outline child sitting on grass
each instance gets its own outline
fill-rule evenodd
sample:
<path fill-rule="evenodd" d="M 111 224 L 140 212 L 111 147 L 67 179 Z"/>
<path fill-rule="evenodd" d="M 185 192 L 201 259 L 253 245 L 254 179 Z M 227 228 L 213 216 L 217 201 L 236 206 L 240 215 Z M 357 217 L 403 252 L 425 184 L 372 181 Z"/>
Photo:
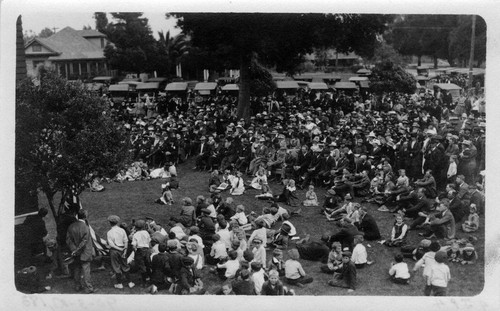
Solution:
<path fill-rule="evenodd" d="M 220 236 L 218 234 L 214 234 L 212 237 L 213 242 L 214 242 L 211 248 L 209 256 L 206 257 L 206 263 L 211 265 L 215 265 L 221 261 L 219 260 L 226 258 L 227 254 L 226 247 L 224 242 L 220 240 Z"/>
<path fill-rule="evenodd" d="M 321 271 L 328 274 L 332 274 L 338 271 L 342 266 L 342 250 L 341 243 L 337 241 L 336 241 L 332 243 L 332 247 L 330 252 L 328 256 L 327 263 L 327 264 L 320 267 Z"/>
<path fill-rule="evenodd" d="M 353 248 L 351 260 L 353 261 L 357 269 L 359 269 L 363 268 L 367 265 L 370 265 L 374 262 L 366 260 L 368 255 L 367 252 L 366 247 L 362 244 L 364 240 L 363 235 L 359 234 L 354 237 L 354 243 L 355 247 Z"/>
<path fill-rule="evenodd" d="M 382 242 L 381 244 L 382 244 L 393 247 L 398 247 L 402 246 L 405 242 L 406 236 L 408 230 L 408 226 L 404 222 L 403 216 L 401 214 L 397 214 L 396 217 L 394 225 L 391 231 L 391 236 L 390 240 Z"/>
<path fill-rule="evenodd" d="M 284 276 L 285 274 L 285 263 L 283 260 L 283 253 L 281 249 L 275 249 L 273 251 L 271 260 L 268 262 L 267 266 L 270 270 L 274 270 L 278 272 L 279 276 Z"/>
<path fill-rule="evenodd" d="M 236 213 L 229 219 L 237 221 L 237 223 L 241 226 L 245 225 L 248 223 L 248 219 L 246 215 L 245 214 L 245 207 L 241 204 L 236 207 Z"/>
<path fill-rule="evenodd" d="M 317 196 L 314 190 L 314 186 L 313 185 L 309 185 L 308 191 L 306 193 L 306 198 L 304 202 L 303 200 L 303 205 L 307 207 L 314 207 L 319 205 Z"/>
<path fill-rule="evenodd" d="M 470 243 L 469 243 L 463 248 L 462 253 L 462 259 L 461 263 L 462 265 L 469 264 L 474 264 L 478 257 L 476 252 L 472 244 Z"/>
<path fill-rule="evenodd" d="M 278 271 L 272 269 L 269 273 L 269 279 L 263 284 L 262 289 L 260 293 L 261 295 L 272 296 L 295 295 L 294 291 L 292 290 L 287 290 L 287 288 L 283 286 L 283 284 L 279 279 L 279 275 Z"/>
<path fill-rule="evenodd" d="M 255 261 L 250 264 L 252 274 L 251 275 L 251 279 L 254 284 L 256 294 L 259 295 L 261 294 L 263 284 L 265 283 L 265 278 L 267 277 L 263 268 L 260 262 L 255 262 Z"/>
<path fill-rule="evenodd" d="M 328 282 L 329 286 L 347 288 L 349 292 L 353 292 L 356 288 L 357 283 L 356 268 L 354 264 L 351 260 L 351 252 L 345 250 L 342 254 L 342 267 L 338 273 L 334 273 L 333 279 Z"/>
<path fill-rule="evenodd" d="M 228 282 L 223 283 L 222 288 L 217 291 L 216 291 L 215 295 L 235 295 L 235 294 L 232 287 L 232 283 L 230 281 L 226 281 Z"/>
<path fill-rule="evenodd" d="M 179 185 L 178 181 L 177 181 L 175 176 L 172 176 L 169 181 L 168 181 L 164 184 L 161 185 L 162 189 L 162 194 L 160 198 L 156 200 L 156 203 L 164 205 L 172 205 L 174 202 L 172 193 L 172 189 L 178 189 Z"/>
<path fill-rule="evenodd" d="M 261 189 L 261 193 L 255 196 L 255 198 L 262 200 L 270 200 L 274 198 L 273 192 L 272 191 L 268 184 L 266 183 L 267 184 L 263 184 Z"/>
<path fill-rule="evenodd" d="M 453 262 L 460 262 L 462 261 L 460 248 L 458 243 L 457 242 L 453 242 L 447 252 L 448 261 Z"/>
<path fill-rule="evenodd" d="M 265 268 L 266 266 L 266 251 L 263 242 L 264 241 L 259 238 L 254 238 L 252 241 L 252 252 L 254 256 L 253 262 L 257 262 L 261 264 L 261 266 Z"/>
<path fill-rule="evenodd" d="M 289 259 L 285 263 L 285 277 L 286 283 L 292 285 L 296 285 L 302 288 L 306 284 L 313 282 L 313 278 L 307 275 L 303 269 L 302 266 L 298 260 L 300 257 L 299 253 L 297 249 L 292 249 L 288 251 Z"/>
<path fill-rule="evenodd" d="M 402 254 L 398 254 L 394 257 L 396 263 L 391 263 L 391 267 L 389 271 L 389 275 L 391 276 L 391 281 L 397 284 L 409 284 L 410 274 L 408 269 L 408 265 L 403 260 L 403 256 Z"/>
<path fill-rule="evenodd" d="M 477 209 L 475 204 L 471 204 L 469 210 L 470 212 L 468 218 L 462 225 L 462 229 L 463 231 L 468 233 L 477 231 L 479 228 L 479 216 L 477 212 Z"/>
<path fill-rule="evenodd" d="M 231 249 L 228 253 L 228 259 L 226 262 L 217 264 L 217 270 L 219 277 L 223 280 L 234 279 L 236 275 L 236 273 L 240 267 L 240 263 L 237 257 L 238 255 L 236 251 Z"/>

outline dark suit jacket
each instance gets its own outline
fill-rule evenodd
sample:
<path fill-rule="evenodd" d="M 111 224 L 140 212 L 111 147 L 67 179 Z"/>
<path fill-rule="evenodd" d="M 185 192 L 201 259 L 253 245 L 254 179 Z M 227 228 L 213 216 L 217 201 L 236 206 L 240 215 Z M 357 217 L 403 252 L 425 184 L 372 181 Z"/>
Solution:
<path fill-rule="evenodd" d="M 363 218 L 360 221 L 358 225 L 358 229 L 363 232 L 364 232 L 364 238 L 367 240 L 375 240 L 380 239 L 381 235 L 377 224 L 375 220 L 372 215 L 368 214 L 365 214 Z"/>
<path fill-rule="evenodd" d="M 75 253 L 81 261 L 91 261 L 93 256 L 95 255 L 95 251 L 93 247 L 92 236 L 91 238 L 90 230 L 86 223 L 82 221 L 76 221 L 69 226 L 66 239 L 66 242 L 71 252 L 75 252 Z"/>
<path fill-rule="evenodd" d="M 360 233 L 355 225 L 349 225 L 345 227 L 344 227 L 339 231 L 330 237 L 330 238 L 328 242 L 330 243 L 335 241 L 339 241 L 341 243 L 342 247 L 343 248 L 348 247 L 351 251 L 353 248 L 353 244 L 354 236 Z"/>

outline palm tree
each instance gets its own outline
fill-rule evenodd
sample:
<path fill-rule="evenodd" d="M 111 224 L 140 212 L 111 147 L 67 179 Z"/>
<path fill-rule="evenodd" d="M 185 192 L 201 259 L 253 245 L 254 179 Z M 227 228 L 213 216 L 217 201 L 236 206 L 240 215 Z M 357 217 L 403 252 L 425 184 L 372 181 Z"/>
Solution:
<path fill-rule="evenodd" d="M 165 68 L 167 74 L 170 74 L 174 72 L 176 66 L 189 54 L 190 47 L 190 37 L 182 33 L 174 37 L 170 37 L 170 30 L 165 35 L 162 31 L 158 32 L 160 49 L 164 54 L 166 63 L 164 68 Z"/>

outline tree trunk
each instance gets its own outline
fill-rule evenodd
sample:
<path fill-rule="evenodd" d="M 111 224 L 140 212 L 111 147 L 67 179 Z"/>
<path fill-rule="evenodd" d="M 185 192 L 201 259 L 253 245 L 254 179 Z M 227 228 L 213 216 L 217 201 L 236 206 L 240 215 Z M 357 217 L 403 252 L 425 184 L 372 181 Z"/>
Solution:
<path fill-rule="evenodd" d="M 450 66 L 451 67 L 455 67 L 455 63 L 453 58 L 452 57 L 448 57 L 448 59 L 447 59 Z"/>
<path fill-rule="evenodd" d="M 21 15 L 19 15 L 16 24 L 16 82 L 17 82 L 27 77 L 27 72 L 26 61 L 25 54 L 25 50 L 24 46 L 23 35 L 22 20 Z"/>
<path fill-rule="evenodd" d="M 421 66 L 421 57 L 423 56 L 419 55 L 418 57 L 418 61 L 417 66 Z"/>
<path fill-rule="evenodd" d="M 49 206 L 51 210 L 56 223 L 57 226 L 58 220 L 58 214 L 55 209 L 54 202 L 54 194 L 52 193 L 45 192 L 45 194 L 47 198 Z"/>
<path fill-rule="evenodd" d="M 438 67 L 438 58 L 437 56 L 433 56 L 434 65 L 434 69 L 437 69 Z"/>
<path fill-rule="evenodd" d="M 240 62 L 240 76 L 239 93 L 239 97 L 237 111 L 237 117 L 245 119 L 248 122 L 250 118 L 250 77 L 251 55 L 242 55 Z"/>

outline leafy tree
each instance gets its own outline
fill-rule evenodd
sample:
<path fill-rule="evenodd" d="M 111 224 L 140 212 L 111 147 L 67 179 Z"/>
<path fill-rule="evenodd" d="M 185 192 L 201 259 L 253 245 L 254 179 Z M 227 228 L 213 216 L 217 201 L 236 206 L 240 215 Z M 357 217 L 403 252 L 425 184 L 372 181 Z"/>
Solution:
<path fill-rule="evenodd" d="M 293 73 L 299 64 L 303 62 L 305 53 L 312 53 L 314 47 L 324 48 L 329 47 L 335 48 L 340 52 L 346 52 L 355 51 L 361 55 L 369 55 L 373 53 L 373 46 L 377 34 L 382 33 L 389 18 L 383 15 L 335 14 L 284 14 L 210 13 L 175 13 L 178 20 L 178 25 L 185 33 L 191 37 L 193 46 L 199 48 L 202 52 L 213 53 L 211 59 L 222 59 L 233 67 L 240 67 L 240 88 L 237 112 L 238 117 L 249 118 L 250 114 L 249 106 L 250 92 L 250 69 L 254 58 L 258 56 L 259 62 L 268 67 L 275 66 L 278 72 L 284 72 Z"/>
<path fill-rule="evenodd" d="M 55 32 L 51 29 L 47 27 L 46 27 L 39 33 L 38 37 L 42 38 L 46 38 L 52 36 L 54 33 Z"/>
<path fill-rule="evenodd" d="M 96 20 L 95 24 L 96 30 L 102 33 L 107 34 L 107 28 L 108 24 L 107 13 L 103 12 L 95 12 L 93 18 Z"/>
<path fill-rule="evenodd" d="M 160 48 L 151 31 L 147 18 L 142 17 L 143 13 L 138 12 L 132 13 L 121 13 L 110 13 L 115 21 L 109 24 L 103 29 L 101 28 L 104 23 L 104 19 L 100 14 L 98 20 L 100 24 L 98 26 L 113 44 L 110 44 L 105 47 L 104 53 L 111 67 L 122 71 L 135 73 L 150 72 L 156 70 L 162 66 L 162 60 L 160 56 Z"/>
<path fill-rule="evenodd" d="M 250 92 L 251 96 L 257 96 L 259 97 L 266 96 L 272 93 L 276 86 L 273 80 L 273 78 L 270 72 L 259 64 L 256 60 L 252 60 L 252 65 L 250 69 Z"/>
<path fill-rule="evenodd" d="M 470 54 L 471 31 L 472 25 L 472 16 L 458 16 L 458 26 L 449 33 L 449 48 L 451 56 L 459 61 L 459 63 L 465 66 L 469 62 Z M 486 24 L 483 18 L 476 16 L 475 40 L 474 55 L 474 59 L 480 63 L 484 62 L 486 59 Z"/>
<path fill-rule="evenodd" d="M 127 159 L 129 140 L 123 132 L 114 125 L 104 101 L 92 94 L 80 83 L 70 83 L 55 73 L 42 68 L 36 80 L 26 79 L 19 83 L 16 90 L 16 148 L 15 152 L 16 166 L 16 187 L 17 181 L 30 183 L 31 189 L 35 191 L 39 189 L 45 194 L 56 222 L 61 214 L 62 201 L 57 209 L 53 198 L 59 192 L 66 193 L 73 188 L 79 193 L 85 188 L 89 181 L 90 175 L 95 172 L 112 177 Z"/>
<path fill-rule="evenodd" d="M 165 35 L 162 31 L 158 32 L 159 38 L 160 54 L 163 59 L 161 62 L 164 65 L 161 71 L 167 73 L 167 74 L 175 72 L 175 68 L 188 54 L 190 49 L 189 40 L 183 33 L 171 38 L 169 30 Z"/>
<path fill-rule="evenodd" d="M 405 15 L 399 17 L 392 26 L 392 41 L 395 48 L 403 55 L 416 55 L 418 58 L 418 65 L 421 65 L 421 56 L 428 55 L 433 57 L 435 67 L 437 67 L 437 58 L 443 58 L 448 60 L 452 65 L 453 61 L 448 46 L 448 37 L 450 33 L 457 25 L 457 16 L 453 15 Z"/>
<path fill-rule="evenodd" d="M 386 61 L 389 61 L 397 65 L 405 66 L 406 62 L 403 56 L 399 52 L 395 50 L 393 46 L 388 44 L 384 41 L 377 43 L 375 49 L 374 56 L 369 60 L 374 63 L 378 63 Z"/>
<path fill-rule="evenodd" d="M 417 82 L 414 76 L 407 72 L 406 72 L 404 68 L 389 61 L 384 61 L 376 64 L 372 71 L 370 78 L 370 89 L 376 94 L 380 95 L 384 93 L 399 92 L 410 94 L 415 92 Z"/>

